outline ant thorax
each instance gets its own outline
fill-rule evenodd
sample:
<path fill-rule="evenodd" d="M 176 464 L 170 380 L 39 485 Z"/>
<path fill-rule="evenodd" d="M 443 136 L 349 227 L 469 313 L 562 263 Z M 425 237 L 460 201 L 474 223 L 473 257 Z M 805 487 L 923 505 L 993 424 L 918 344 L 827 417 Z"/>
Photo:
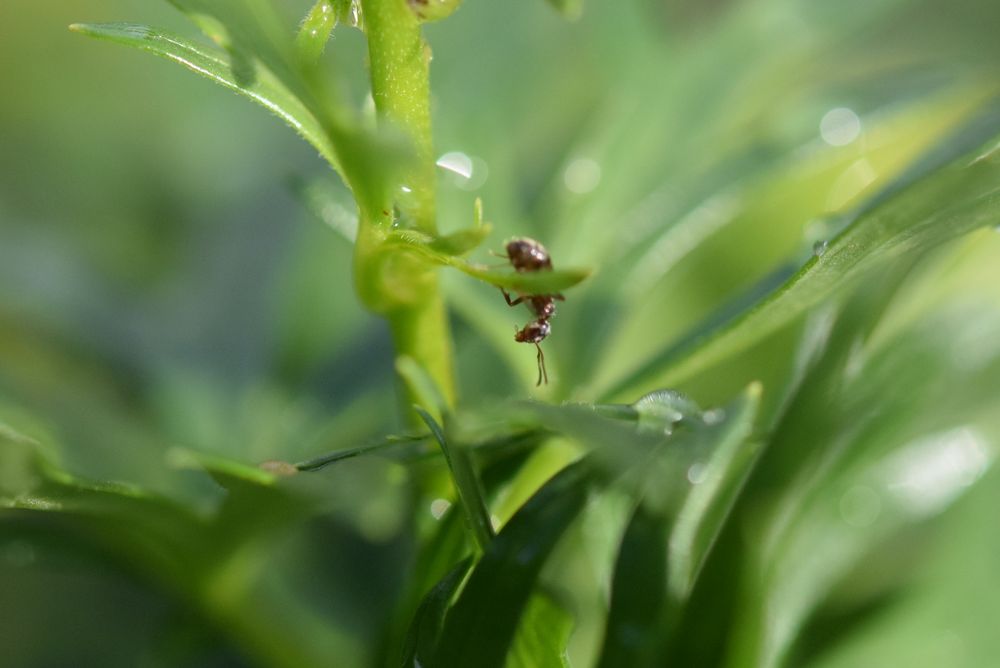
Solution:
<path fill-rule="evenodd" d="M 519 272 L 530 272 L 553 269 L 548 251 L 537 241 L 526 238 L 514 238 L 506 244 L 507 255 L 514 269 Z"/>
<path fill-rule="evenodd" d="M 556 311 L 555 301 L 552 296 L 546 295 L 528 296 L 528 306 L 533 313 L 541 319 L 548 319 L 555 315 Z"/>

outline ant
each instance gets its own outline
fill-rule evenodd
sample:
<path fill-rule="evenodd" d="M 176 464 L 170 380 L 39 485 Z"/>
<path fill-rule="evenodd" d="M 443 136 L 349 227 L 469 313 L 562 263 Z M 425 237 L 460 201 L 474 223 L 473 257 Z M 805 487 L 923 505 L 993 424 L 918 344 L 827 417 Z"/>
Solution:
<path fill-rule="evenodd" d="M 549 320 L 556 313 L 555 300 L 564 301 L 562 294 L 532 295 L 521 295 L 512 300 L 509 293 L 502 287 L 500 289 L 508 305 L 512 307 L 525 302 L 536 318 L 520 329 L 515 328 L 515 341 L 535 344 L 537 351 L 537 359 L 539 374 L 536 386 L 549 383 L 544 361 L 544 355 L 539 343 L 549 335 L 551 328 Z M 505 245 L 506 257 L 518 273 L 548 271 L 552 269 L 551 259 L 547 250 L 537 241 L 527 238 L 514 238 Z"/>

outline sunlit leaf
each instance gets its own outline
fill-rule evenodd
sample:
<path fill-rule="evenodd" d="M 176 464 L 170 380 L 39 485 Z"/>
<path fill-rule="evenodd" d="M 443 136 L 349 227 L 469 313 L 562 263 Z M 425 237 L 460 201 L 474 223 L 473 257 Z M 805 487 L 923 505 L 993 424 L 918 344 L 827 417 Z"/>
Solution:
<path fill-rule="evenodd" d="M 82 34 L 148 51 L 177 63 L 250 99 L 274 113 L 312 145 L 334 168 L 339 168 L 335 150 L 321 124 L 307 107 L 274 74 L 262 67 L 258 67 L 252 80 L 244 80 L 237 76 L 230 56 L 221 50 L 193 42 L 183 37 L 153 27 L 123 23 L 107 24 L 74 24 L 71 29 Z"/>
<path fill-rule="evenodd" d="M 411 230 L 394 231 L 386 244 L 395 244 L 417 253 L 433 263 L 454 268 L 478 279 L 514 292 L 531 295 L 558 293 L 583 281 L 592 273 L 588 269 L 558 269 L 541 272 L 517 272 L 508 267 L 489 267 L 464 260 L 457 256 L 468 252 L 489 233 L 489 225 L 484 225 L 439 240 Z"/>
<path fill-rule="evenodd" d="M 608 393 L 617 397 L 629 389 L 648 384 L 677 383 L 754 344 L 853 281 L 901 256 L 918 254 L 979 227 L 997 223 L 996 200 L 1000 185 L 1000 161 L 990 147 L 974 150 L 996 135 L 1000 124 L 1000 112 L 992 109 L 971 121 L 943 145 L 854 215 L 852 222 L 781 287 L 734 318 L 698 336 L 664 350 L 621 381 Z"/>
<path fill-rule="evenodd" d="M 672 594 L 679 599 L 686 595 L 713 545 L 750 471 L 761 444 L 748 441 L 752 433 L 762 390 L 760 385 L 754 384 L 740 398 L 727 407 L 706 413 L 714 423 L 706 436 L 709 445 L 705 460 L 697 462 L 688 472 L 689 481 L 695 483 L 680 508 L 670 539 L 669 562 L 669 583 Z"/>
<path fill-rule="evenodd" d="M 573 628 L 573 616 L 548 595 L 540 592 L 532 596 L 525 611 L 506 662 L 506 668 L 568 668 L 567 647 L 568 641 Z"/>

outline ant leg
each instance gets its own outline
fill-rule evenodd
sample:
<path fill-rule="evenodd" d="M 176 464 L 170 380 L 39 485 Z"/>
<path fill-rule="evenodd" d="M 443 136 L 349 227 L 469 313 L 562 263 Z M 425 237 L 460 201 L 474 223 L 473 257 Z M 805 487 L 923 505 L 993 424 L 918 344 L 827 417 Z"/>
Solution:
<path fill-rule="evenodd" d="M 543 382 L 543 378 L 545 384 L 548 384 L 547 372 L 545 366 L 544 355 L 539 344 L 535 343 L 537 351 L 537 359 L 539 371 L 538 381 L 536 382 L 536 386 L 540 386 Z"/>
<path fill-rule="evenodd" d="M 505 299 L 507 304 L 512 307 L 522 303 L 525 297 L 519 297 L 512 301 L 509 294 L 503 287 L 499 287 Z"/>
<path fill-rule="evenodd" d="M 565 297 L 560 293 L 559 293 L 548 295 L 552 298 L 559 301 L 565 301 Z"/>

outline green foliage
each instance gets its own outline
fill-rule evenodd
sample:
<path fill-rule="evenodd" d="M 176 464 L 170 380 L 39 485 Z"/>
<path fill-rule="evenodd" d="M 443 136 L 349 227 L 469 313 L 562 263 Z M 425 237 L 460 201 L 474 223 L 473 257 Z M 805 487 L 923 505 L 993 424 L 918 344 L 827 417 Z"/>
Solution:
<path fill-rule="evenodd" d="M 551 1 L 570 24 L 545 4 L 396 0 L 172 0 L 208 40 L 134 24 L 73 24 L 73 31 L 163 56 L 267 108 L 322 157 L 323 175 L 294 155 L 296 210 L 241 186 L 242 215 L 263 223 L 222 237 L 207 253 L 218 273 L 238 242 L 260 236 L 263 250 L 235 265 L 236 290 L 221 293 L 221 273 L 153 287 L 148 295 L 182 293 L 196 315 L 179 317 L 182 343 L 216 325 L 221 343 L 196 355 L 160 334 L 176 314 L 138 315 L 119 301 L 96 301 L 110 278 L 29 280 L 39 257 L 57 257 L 63 246 L 30 236 L 31 225 L 0 227 L 0 636 L 12 665 L 537 666 L 727 666 L 986 665 L 1000 650 L 994 631 L 1000 580 L 982 557 L 999 549 L 987 523 L 1000 495 L 993 463 L 1000 438 L 1000 218 L 1000 111 L 993 95 L 1000 52 L 989 32 L 1000 12 L 987 3 L 886 0 L 830 4 L 791 0 L 701 3 Z M 511 341 L 511 329 L 534 315 L 506 306 L 496 287 L 524 295 L 566 293 L 544 345 L 553 386 L 533 390 L 535 350 Z M 545 242 L 554 270 L 522 273 L 485 251 L 526 233 Z M 60 607 L 107 621 L 122 643 L 62 633 L 51 593 L 61 586 Z M 84 206 L 67 218 L 108 246 L 122 231 Z M 176 114 L 217 104 L 158 84 L 151 88 Z M 268 144 L 233 169 L 250 182 L 275 159 Z M 122 251 L 140 265 L 170 244 L 153 236 Z M 435 155 L 460 147 L 468 174 L 438 172 Z M 128 190 L 92 172 L 92 187 L 126 208 Z M 267 315 L 249 325 L 227 308 L 235 293 Z M 199 238 L 178 216 L 167 224 L 183 249 Z M 183 148 L 204 159 L 227 129 Z M 138 102 L 104 92 L 107 115 Z M 254 134 L 232 119 L 238 144 L 256 145 Z M 128 138 L 99 148 L 126 157 Z M 185 171 L 163 168 L 154 183 Z"/>

